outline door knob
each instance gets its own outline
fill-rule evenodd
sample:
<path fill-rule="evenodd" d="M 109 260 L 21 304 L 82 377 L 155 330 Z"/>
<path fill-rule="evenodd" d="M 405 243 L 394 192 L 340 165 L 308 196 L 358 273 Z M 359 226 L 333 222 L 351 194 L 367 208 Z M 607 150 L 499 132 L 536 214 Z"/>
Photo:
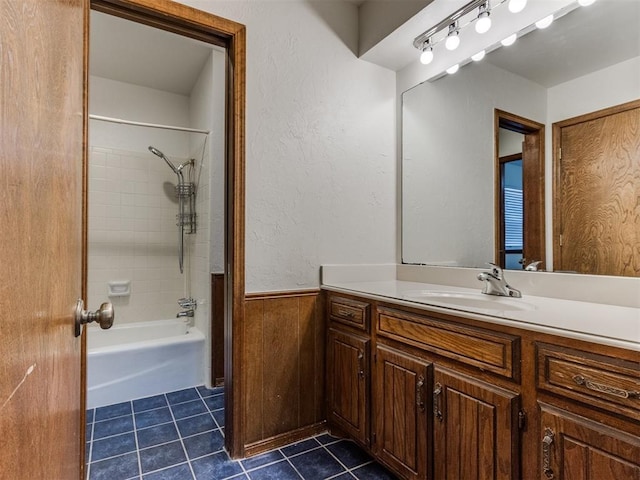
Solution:
<path fill-rule="evenodd" d="M 102 303 L 99 309 L 93 312 L 84 310 L 84 303 L 82 299 L 78 299 L 75 312 L 75 337 L 81 335 L 82 325 L 96 321 L 102 329 L 108 329 L 113 325 L 114 317 L 114 310 L 112 304 L 109 302 Z"/>

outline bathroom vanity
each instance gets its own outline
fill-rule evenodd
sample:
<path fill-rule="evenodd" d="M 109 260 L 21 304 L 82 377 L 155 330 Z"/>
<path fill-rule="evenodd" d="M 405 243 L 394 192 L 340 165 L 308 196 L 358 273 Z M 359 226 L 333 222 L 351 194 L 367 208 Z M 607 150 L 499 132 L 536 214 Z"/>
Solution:
<path fill-rule="evenodd" d="M 480 295 L 480 283 L 477 289 L 390 279 L 352 279 L 331 274 L 323 277 L 327 316 L 326 383 L 327 419 L 331 432 L 352 438 L 403 479 L 640 479 L 640 309 L 532 296 L 524 290 L 522 300 Z"/>

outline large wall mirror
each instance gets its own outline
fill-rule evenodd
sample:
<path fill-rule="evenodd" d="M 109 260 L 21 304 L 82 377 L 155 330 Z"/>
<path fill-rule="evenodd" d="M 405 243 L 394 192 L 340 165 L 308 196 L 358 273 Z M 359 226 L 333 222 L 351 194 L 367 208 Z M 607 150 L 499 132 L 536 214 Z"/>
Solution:
<path fill-rule="evenodd" d="M 418 85 L 402 94 L 402 259 L 404 263 L 446 266 L 483 267 L 488 260 L 503 263 L 509 268 L 522 268 L 517 242 L 539 234 L 538 251 L 528 261 L 543 260 L 542 268 L 582 273 L 640 277 L 640 77 L 640 2 L 633 0 L 601 0 L 588 7 L 575 9 L 555 21 L 548 29 L 532 31 L 507 48 L 499 48 L 488 54 L 483 61 L 466 65 L 455 74 Z M 542 166 L 534 171 L 540 186 L 541 210 L 534 235 L 531 225 L 511 226 L 505 254 L 505 217 L 499 206 L 507 194 L 517 207 L 519 189 L 532 180 L 517 157 L 533 131 L 539 132 L 538 145 Z M 561 237 L 562 208 L 569 208 L 559 199 L 563 190 L 577 182 L 583 183 L 581 194 L 593 197 L 582 218 L 575 223 L 583 228 L 571 239 Z M 582 138 L 572 143 L 585 148 L 573 155 L 593 154 L 593 161 L 562 170 L 559 149 L 564 139 L 562 128 L 571 126 L 580 124 Z M 568 244 L 582 241 L 578 261 L 566 265 L 558 260 L 566 254 Z M 510 117 L 526 119 L 531 130 L 513 128 Z M 620 244 L 613 254 L 609 245 Z M 626 111 L 624 118 L 615 115 Z M 584 217 L 593 214 L 593 221 Z"/>

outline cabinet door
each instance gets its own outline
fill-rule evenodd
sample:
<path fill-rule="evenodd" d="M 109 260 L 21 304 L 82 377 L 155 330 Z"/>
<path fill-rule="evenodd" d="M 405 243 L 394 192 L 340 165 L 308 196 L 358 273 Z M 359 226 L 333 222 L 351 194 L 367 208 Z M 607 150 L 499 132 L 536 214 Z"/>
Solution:
<path fill-rule="evenodd" d="M 434 422 L 434 463 L 435 479 L 458 480 L 482 480 L 517 479 L 519 474 L 519 434 L 516 420 L 519 406 L 519 395 L 443 368 L 435 367 L 433 398 Z"/>
<path fill-rule="evenodd" d="M 376 349 L 375 373 L 373 383 L 374 433 L 375 437 L 374 450 L 376 454 L 399 472 L 407 479 L 427 479 L 427 400 L 429 363 L 387 347 L 378 345 Z"/>
<path fill-rule="evenodd" d="M 545 405 L 541 405 L 541 438 L 540 443 L 541 459 L 539 479 L 544 480 L 640 480 L 640 438 L 573 414 Z"/>
<path fill-rule="evenodd" d="M 367 338 L 336 330 L 330 329 L 328 335 L 327 362 L 327 377 L 328 413 L 329 421 L 357 440 L 364 444 L 369 446 L 368 405 L 368 390 L 369 374 L 368 370 L 369 348 L 370 342 Z"/>

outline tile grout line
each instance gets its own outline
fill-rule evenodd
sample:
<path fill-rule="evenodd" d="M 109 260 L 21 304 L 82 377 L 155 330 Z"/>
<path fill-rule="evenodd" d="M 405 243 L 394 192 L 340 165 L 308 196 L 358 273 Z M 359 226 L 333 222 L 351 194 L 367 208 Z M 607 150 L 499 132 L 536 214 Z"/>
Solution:
<path fill-rule="evenodd" d="M 137 435 L 137 426 L 136 417 L 134 411 L 133 401 L 131 401 L 132 416 L 134 432 L 134 437 L 136 448 L 136 455 L 138 463 L 139 478 L 142 478 L 142 468 L 140 454 L 140 450 Z"/>
<path fill-rule="evenodd" d="M 299 479 L 305 480 L 305 478 L 298 470 L 287 455 L 282 452 L 282 448 L 279 448 L 278 450 L 284 457 L 286 461 L 293 469 L 298 475 L 301 478 Z"/>
<path fill-rule="evenodd" d="M 209 407 L 204 400 L 204 396 L 203 398 L 200 391 L 196 387 L 196 390 L 201 399 L 205 404 L 207 410 L 218 429 L 221 432 L 223 439 L 226 442 L 224 434 L 222 431 L 222 429 L 213 414 L 213 410 L 209 409 Z M 250 478 L 249 477 L 248 473 L 244 466 L 239 459 L 237 462 L 246 478 Z M 221 451 L 225 453 L 229 459 L 230 458 L 226 449 L 224 441 L 223 443 L 223 447 Z M 189 464 L 190 468 L 192 468 L 191 464 L 191 460 L 189 458 Z M 196 478 L 195 474 L 192 469 L 193 474 L 195 479 Z M 219 453 L 220 452 L 214 452 L 210 454 Z M 202 456 L 197 458 L 201 458 L 207 455 Z"/>
<path fill-rule="evenodd" d="M 147 446 L 139 449 L 140 451 L 147 450 L 157 447 L 166 445 L 177 441 L 177 439 L 175 439 L 164 442 Z M 182 438 L 186 439 L 194 437 L 201 434 L 213 432 L 220 429 L 214 428 L 215 429 L 208 430 L 191 435 L 182 437 Z M 109 460 L 129 453 L 133 453 L 133 451 L 122 454 L 119 454 L 104 458 L 96 461 Z M 211 452 L 200 456 L 193 459 L 195 460 L 214 453 L 218 453 L 224 449 L 215 452 Z M 127 433 L 135 433 L 133 432 L 124 432 L 124 433 L 104 438 L 112 438 L 119 435 L 123 435 Z M 166 425 L 174 423 L 172 422 L 168 422 L 158 425 Z M 104 439 L 102 438 L 97 440 L 99 441 Z M 154 428 L 152 427 L 146 427 L 149 428 Z M 180 436 L 179 431 L 178 434 Z"/>
<path fill-rule="evenodd" d="M 201 399 L 205 404 L 207 411 L 213 420 L 218 429 L 220 429 L 222 434 L 224 439 L 224 433 L 222 433 L 222 429 L 217 420 L 213 414 L 214 410 L 210 409 L 206 402 L 202 396 L 199 390 L 196 388 L 196 390 Z M 224 406 L 222 409 L 215 410 L 215 411 L 224 410 Z M 217 396 L 215 395 L 210 395 L 213 396 Z"/>
<path fill-rule="evenodd" d="M 86 480 L 90 479 L 91 461 L 91 456 L 92 456 L 94 437 L 93 439 L 95 428 L 95 409 L 93 409 L 93 414 L 91 423 L 91 431 L 89 448 L 88 459 L 86 459 L 87 470 L 86 473 Z M 86 451 L 86 445 L 85 448 Z"/>
<path fill-rule="evenodd" d="M 164 394 L 166 400 L 169 407 L 169 411 L 173 420 L 179 439 L 181 445 L 189 468 L 193 479 L 197 478 L 190 461 L 189 456 L 183 441 L 183 438 L 179 429 L 178 430 L 178 425 L 172 410 L 171 405 L 168 398 L 166 394 Z M 199 394 L 196 387 L 196 392 Z M 187 402 L 182 402 L 185 403 Z M 206 403 L 205 406 L 206 408 Z"/>
<path fill-rule="evenodd" d="M 363 467 L 372 463 L 374 463 L 374 459 L 370 459 L 363 463 L 350 468 L 345 465 L 333 452 L 327 448 L 326 449 L 327 445 L 332 445 L 338 443 L 343 439 L 338 439 L 337 441 L 329 443 L 325 445 L 322 445 L 329 454 L 338 461 L 338 463 L 346 469 L 346 473 L 350 473 L 352 477 L 356 477 L 353 473 L 353 471 Z M 328 478 L 327 480 L 329 480 L 343 474 L 343 472 Z"/>

